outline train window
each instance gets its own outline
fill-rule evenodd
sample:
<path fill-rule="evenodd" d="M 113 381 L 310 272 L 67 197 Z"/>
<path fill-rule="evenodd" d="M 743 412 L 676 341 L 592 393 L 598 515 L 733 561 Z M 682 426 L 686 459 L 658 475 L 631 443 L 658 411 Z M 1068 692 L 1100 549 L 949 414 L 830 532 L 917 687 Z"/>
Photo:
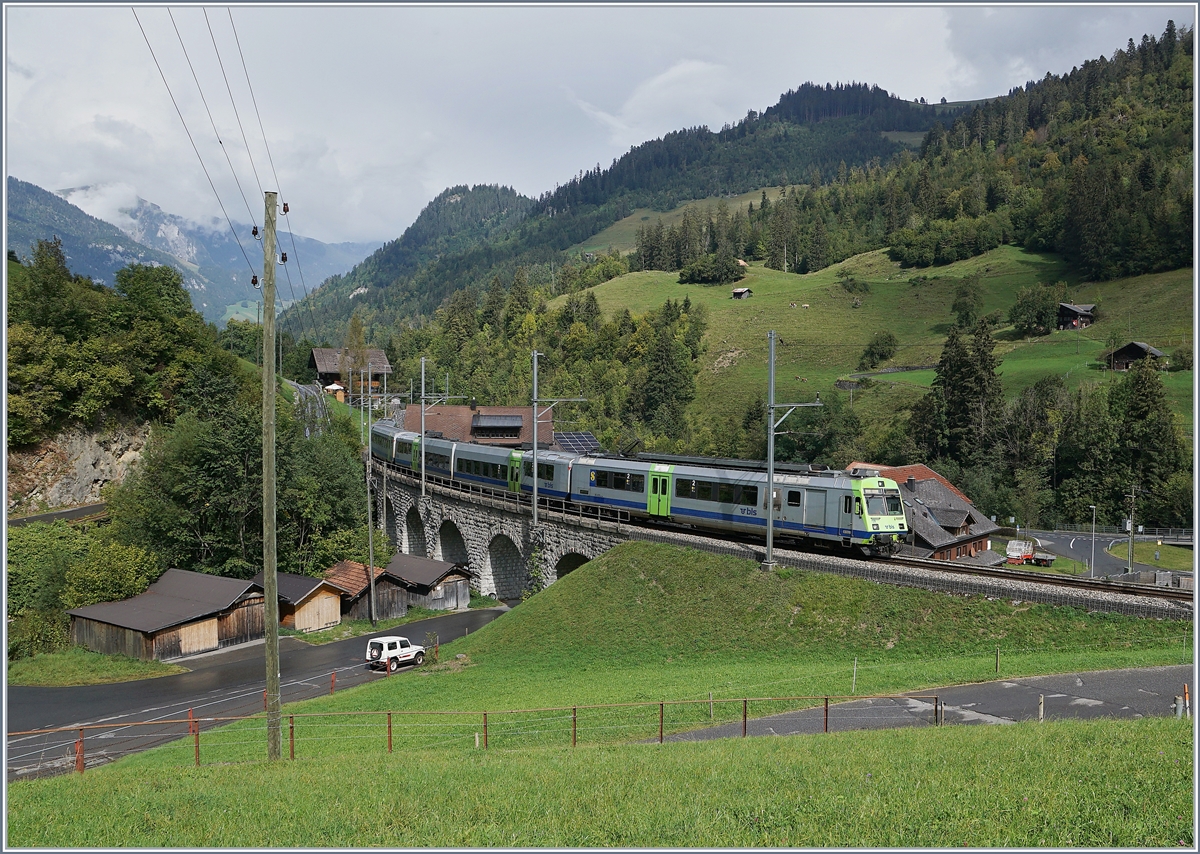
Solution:
<path fill-rule="evenodd" d="M 594 473 L 595 481 L 595 486 L 599 488 L 609 488 L 609 472 L 596 470 Z"/>
<path fill-rule="evenodd" d="M 851 513 L 852 503 L 852 497 L 848 495 L 844 497 L 843 508 L 843 512 L 847 514 Z"/>
<path fill-rule="evenodd" d="M 718 502 L 725 504 L 730 504 L 734 503 L 734 487 L 730 484 L 720 484 L 718 491 Z"/>
<path fill-rule="evenodd" d="M 745 486 L 741 488 L 740 504 L 747 506 L 754 506 L 757 504 L 758 486 Z"/>
<path fill-rule="evenodd" d="M 900 499 L 895 496 L 888 496 L 886 500 L 887 502 L 887 511 L 888 515 L 902 515 L 903 511 Z"/>
<path fill-rule="evenodd" d="M 696 485 L 696 481 L 692 480 L 677 479 L 675 493 L 676 497 L 691 498 L 695 493 Z"/>
<path fill-rule="evenodd" d="M 714 500 L 713 489 L 713 483 L 701 481 L 696 483 L 696 497 L 700 500 L 710 501 Z"/>
<path fill-rule="evenodd" d="M 524 461 L 524 476 L 528 478 L 533 478 L 533 469 L 531 461 Z"/>
<path fill-rule="evenodd" d="M 554 476 L 554 466 L 551 464 L 546 464 L 538 463 L 538 478 L 544 480 L 553 480 Z"/>
<path fill-rule="evenodd" d="M 801 506 L 802 500 L 802 493 L 797 490 L 788 490 L 787 503 L 789 507 L 797 507 Z"/>
<path fill-rule="evenodd" d="M 626 490 L 628 478 L 625 473 L 612 473 L 612 489 Z"/>
<path fill-rule="evenodd" d="M 644 476 L 640 474 L 630 474 L 630 481 L 629 490 L 638 493 L 644 493 L 645 489 L 645 483 Z"/>

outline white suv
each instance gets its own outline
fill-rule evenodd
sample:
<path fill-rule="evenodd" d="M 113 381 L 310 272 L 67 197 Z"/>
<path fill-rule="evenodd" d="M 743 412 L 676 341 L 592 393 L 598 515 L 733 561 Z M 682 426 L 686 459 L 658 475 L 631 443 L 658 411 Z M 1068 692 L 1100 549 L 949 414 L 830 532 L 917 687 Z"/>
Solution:
<path fill-rule="evenodd" d="M 384 667 L 389 673 L 394 672 L 403 664 L 422 665 L 425 658 L 425 650 L 423 646 L 412 644 L 407 638 L 398 636 L 385 636 L 369 640 L 364 661 L 369 669 L 376 667 Z"/>

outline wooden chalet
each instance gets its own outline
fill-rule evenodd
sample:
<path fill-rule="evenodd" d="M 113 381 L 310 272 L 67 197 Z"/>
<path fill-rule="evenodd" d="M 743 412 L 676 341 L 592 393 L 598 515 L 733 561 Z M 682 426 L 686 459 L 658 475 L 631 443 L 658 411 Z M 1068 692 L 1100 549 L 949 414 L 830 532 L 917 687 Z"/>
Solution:
<path fill-rule="evenodd" d="M 1059 330 L 1074 329 L 1081 329 L 1090 326 L 1094 321 L 1095 304 L 1078 304 L 1060 303 L 1058 307 L 1057 320 L 1057 326 Z"/>
<path fill-rule="evenodd" d="M 343 619 L 364 620 L 371 618 L 369 598 L 370 592 L 370 579 L 365 565 L 354 561 L 342 560 L 324 572 L 324 579 L 341 591 L 341 614 Z M 407 612 L 408 595 L 403 581 L 377 566 L 375 572 L 376 619 L 382 619 L 405 616 Z"/>
<path fill-rule="evenodd" d="M 976 509 L 970 499 L 943 477 L 928 467 L 920 464 L 898 467 L 890 467 L 855 461 L 847 468 L 877 469 L 882 476 L 896 481 L 901 493 L 910 541 L 902 547 L 901 554 L 917 557 L 991 565 L 1004 562 L 1004 557 L 993 550 L 990 536 L 999 530 L 999 526 Z"/>
<path fill-rule="evenodd" d="M 435 610 L 463 610 L 470 605 L 470 578 L 474 575 L 466 564 L 435 560 L 412 555 L 397 554 L 387 566 L 387 573 L 401 580 L 408 592 L 408 605 Z"/>
<path fill-rule="evenodd" d="M 428 406 L 425 417 L 425 431 L 453 441 L 468 442 L 512 448 L 532 447 L 533 435 L 532 407 L 508 407 L 465 405 Z M 421 429 L 421 409 L 420 404 L 406 407 L 398 416 L 397 423 L 402 429 L 419 433 Z M 552 412 L 547 412 L 538 420 L 539 446 L 547 446 L 552 442 L 554 425 Z"/>
<path fill-rule="evenodd" d="M 747 287 L 742 287 L 740 288 L 734 288 L 732 292 L 732 299 L 746 299 L 752 297 L 752 290 Z"/>
<path fill-rule="evenodd" d="M 312 348 L 309 366 L 315 369 L 318 379 L 322 387 L 338 384 L 356 394 L 360 384 L 359 371 L 369 372 L 371 388 L 375 390 L 384 377 L 392 373 L 392 368 L 384 351 L 370 348 L 363 350 L 357 362 L 353 351 L 343 348 Z"/>
<path fill-rule="evenodd" d="M 126 600 L 102 603 L 69 610 L 71 642 L 97 652 L 123 655 L 144 660 L 166 660 L 214 650 L 264 637 L 264 598 L 261 585 L 252 581 L 234 579 L 170 568 L 143 593 Z"/>
<path fill-rule="evenodd" d="M 1130 343 L 1113 352 L 1108 357 L 1113 370 L 1120 371 L 1128 371 L 1135 362 L 1148 358 L 1156 360 L 1163 359 L 1165 354 L 1161 351 L 1143 342 L 1130 342 Z"/>
<path fill-rule="evenodd" d="M 343 592 L 340 588 L 323 579 L 281 572 L 276 572 L 280 623 L 283 627 L 302 632 L 312 632 L 338 625 L 341 620 L 341 600 Z M 264 586 L 264 574 L 260 572 L 252 580 L 261 587 Z"/>

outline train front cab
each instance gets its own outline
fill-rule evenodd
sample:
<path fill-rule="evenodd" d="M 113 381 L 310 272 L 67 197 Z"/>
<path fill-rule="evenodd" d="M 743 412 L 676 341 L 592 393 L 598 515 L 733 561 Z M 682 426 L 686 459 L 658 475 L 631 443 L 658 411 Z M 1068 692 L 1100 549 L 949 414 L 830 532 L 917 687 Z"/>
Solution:
<path fill-rule="evenodd" d="M 852 477 L 852 489 L 854 504 L 854 517 L 862 524 L 861 539 L 857 536 L 860 532 L 856 529 L 854 542 L 862 546 L 867 553 L 873 556 L 891 556 L 897 552 L 901 542 L 908 534 L 899 487 L 894 481 L 874 475 Z"/>

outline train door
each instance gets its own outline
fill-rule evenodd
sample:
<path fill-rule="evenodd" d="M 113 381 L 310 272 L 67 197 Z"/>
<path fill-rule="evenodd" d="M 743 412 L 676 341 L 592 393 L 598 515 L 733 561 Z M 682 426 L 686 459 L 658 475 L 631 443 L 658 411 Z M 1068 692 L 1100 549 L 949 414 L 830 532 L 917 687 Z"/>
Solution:
<path fill-rule="evenodd" d="M 522 458 L 522 452 L 513 450 L 510 454 L 508 469 L 508 490 L 511 492 L 519 493 L 520 489 Z"/>
<path fill-rule="evenodd" d="M 840 494 L 839 523 L 839 531 L 844 545 L 849 546 L 853 527 L 853 502 L 854 498 L 850 490 Z"/>
<path fill-rule="evenodd" d="M 413 440 L 411 453 L 411 465 L 414 472 L 419 472 L 421 467 L 421 459 L 420 455 L 421 451 L 421 438 L 419 437 Z"/>
<path fill-rule="evenodd" d="M 650 516 L 666 517 L 670 515 L 671 481 L 673 466 L 654 464 L 648 475 L 650 483 L 647 510 Z"/>

